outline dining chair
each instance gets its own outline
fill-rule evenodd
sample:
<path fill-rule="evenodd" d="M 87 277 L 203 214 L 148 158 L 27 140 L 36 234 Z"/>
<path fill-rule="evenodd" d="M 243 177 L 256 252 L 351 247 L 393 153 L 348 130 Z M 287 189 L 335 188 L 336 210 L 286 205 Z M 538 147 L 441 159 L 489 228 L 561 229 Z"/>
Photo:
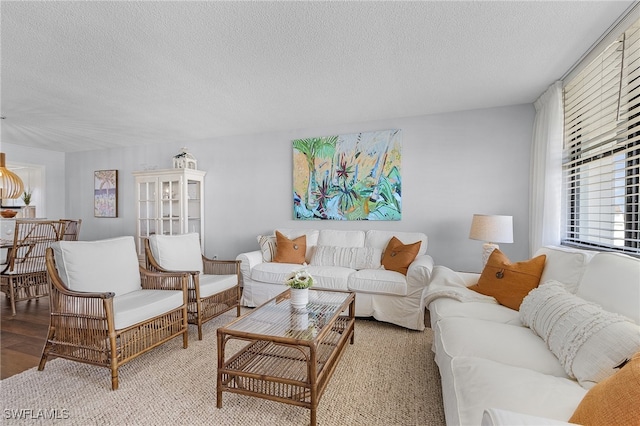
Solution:
<path fill-rule="evenodd" d="M 0 266 L 0 291 L 4 292 L 11 305 L 12 315 L 16 315 L 16 302 L 49 296 L 49 286 L 46 273 L 45 258 L 46 249 L 61 238 L 64 225 L 61 221 L 39 220 L 16 220 L 13 239 L 7 246 L 7 256 L 4 264 Z"/>
<path fill-rule="evenodd" d="M 77 241 L 79 234 L 82 221 L 81 219 L 60 219 L 64 224 L 64 230 L 61 239 L 67 241 Z"/>

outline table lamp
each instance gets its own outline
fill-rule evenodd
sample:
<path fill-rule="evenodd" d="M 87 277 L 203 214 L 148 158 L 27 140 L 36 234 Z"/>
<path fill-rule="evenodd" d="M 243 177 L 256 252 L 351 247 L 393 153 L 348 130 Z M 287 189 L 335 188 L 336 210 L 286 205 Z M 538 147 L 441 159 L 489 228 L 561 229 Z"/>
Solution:
<path fill-rule="evenodd" d="M 513 243 L 513 220 L 512 216 L 496 215 L 486 215 L 474 214 L 472 221 L 469 239 L 484 241 L 482 259 L 484 268 L 492 251 L 500 247 L 495 243 Z"/>

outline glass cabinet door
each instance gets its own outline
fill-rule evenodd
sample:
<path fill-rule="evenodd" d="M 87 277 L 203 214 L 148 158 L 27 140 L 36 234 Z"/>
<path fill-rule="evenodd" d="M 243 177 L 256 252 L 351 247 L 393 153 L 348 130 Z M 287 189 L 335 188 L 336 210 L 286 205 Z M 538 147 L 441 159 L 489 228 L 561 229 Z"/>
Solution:
<path fill-rule="evenodd" d="M 138 183 L 138 190 L 139 194 L 138 205 L 138 217 L 139 237 L 146 237 L 156 232 L 157 210 L 157 203 L 156 202 L 157 192 L 156 188 L 157 184 L 155 179 L 151 180 L 145 180 Z"/>
<path fill-rule="evenodd" d="M 181 215 L 181 193 L 180 178 L 172 179 L 170 180 L 162 180 L 160 183 L 162 190 L 162 200 L 159 204 L 160 208 L 161 226 L 160 232 L 165 235 L 172 235 L 181 233 L 180 221 Z"/>
<path fill-rule="evenodd" d="M 187 232 L 192 233 L 200 233 L 201 231 L 201 191 L 201 181 L 188 179 L 187 184 Z"/>

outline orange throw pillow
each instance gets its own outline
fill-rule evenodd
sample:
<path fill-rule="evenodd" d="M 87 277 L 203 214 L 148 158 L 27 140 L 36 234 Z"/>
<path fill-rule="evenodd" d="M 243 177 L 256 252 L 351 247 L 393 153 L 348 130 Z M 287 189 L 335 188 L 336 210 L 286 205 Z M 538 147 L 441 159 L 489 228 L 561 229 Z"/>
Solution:
<path fill-rule="evenodd" d="M 409 266 L 417 256 L 421 245 L 421 241 L 406 245 L 402 243 L 399 239 L 394 236 L 389 242 L 385 250 L 381 263 L 385 269 L 395 271 L 406 275 L 408 271 Z"/>
<path fill-rule="evenodd" d="M 302 264 L 305 262 L 306 246 L 306 235 L 303 235 L 293 240 L 288 238 L 278 231 L 276 231 L 276 254 L 272 262 L 283 263 Z"/>
<path fill-rule="evenodd" d="M 592 387 L 581 401 L 569 422 L 587 426 L 594 425 L 640 425 L 640 352 L 637 352 L 629 362 L 616 373 Z"/>
<path fill-rule="evenodd" d="M 538 286 L 545 265 L 546 255 L 541 255 L 527 261 L 512 263 L 509 260 L 500 250 L 496 249 L 491 254 L 477 284 L 468 288 L 482 294 L 494 297 L 499 304 L 503 305 L 515 310 L 518 310 L 524 298 L 530 291 Z"/>

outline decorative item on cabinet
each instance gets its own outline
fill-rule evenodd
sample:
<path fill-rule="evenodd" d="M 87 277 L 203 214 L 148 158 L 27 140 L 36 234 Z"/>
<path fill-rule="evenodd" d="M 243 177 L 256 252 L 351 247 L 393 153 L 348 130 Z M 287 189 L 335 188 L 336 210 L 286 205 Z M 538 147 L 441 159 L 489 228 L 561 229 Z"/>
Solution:
<path fill-rule="evenodd" d="M 182 147 L 180 153 L 173 157 L 173 167 L 175 168 L 190 169 L 197 170 L 197 161 L 193 155 L 187 151 L 187 147 Z"/>

